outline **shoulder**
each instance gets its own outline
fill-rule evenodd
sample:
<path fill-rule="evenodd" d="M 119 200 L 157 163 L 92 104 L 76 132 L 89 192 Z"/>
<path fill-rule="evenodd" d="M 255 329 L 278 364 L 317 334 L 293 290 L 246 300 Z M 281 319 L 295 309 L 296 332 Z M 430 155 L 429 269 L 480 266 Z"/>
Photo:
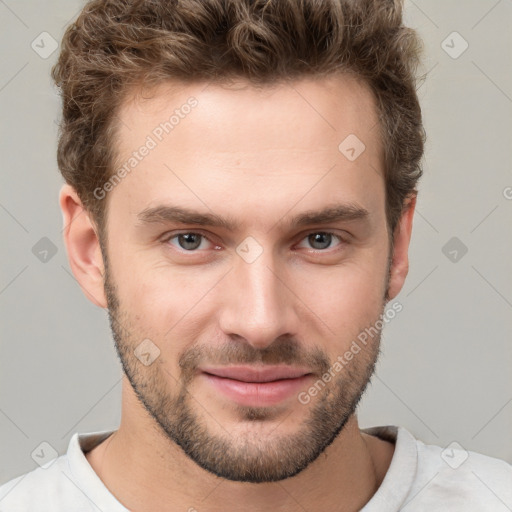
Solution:
<path fill-rule="evenodd" d="M 444 447 L 425 443 L 415 437 L 404 427 L 389 425 L 364 429 L 365 433 L 376 436 L 395 445 L 393 456 L 383 482 L 370 502 L 364 507 L 365 512 L 378 512 L 403 510 L 409 512 L 421 512 L 443 510 L 454 512 L 510 512 L 512 508 L 512 465 L 503 460 L 467 450 L 458 443 L 453 442 Z"/>
<path fill-rule="evenodd" d="M 425 505 L 439 504 L 441 499 L 445 510 L 476 510 L 483 511 L 487 510 L 495 512 L 509 510 L 512 506 L 512 465 L 502 460 L 464 449 L 460 444 L 454 442 L 443 448 L 439 446 L 426 444 L 416 439 L 417 453 L 417 473 L 414 487 L 410 492 L 411 499 L 416 499 Z"/>
<path fill-rule="evenodd" d="M 36 511 L 51 505 L 57 505 L 57 498 L 62 504 L 62 497 L 69 496 L 72 492 L 74 485 L 72 480 L 69 476 L 69 470 L 67 460 L 67 455 L 61 455 L 54 460 L 47 468 L 39 467 L 29 472 L 12 479 L 0 487 L 0 510 L 8 510 L 11 512 L 32 511 Z"/>
<path fill-rule="evenodd" d="M 90 465 L 85 454 L 111 435 L 113 431 L 100 431 L 89 433 L 76 433 L 71 437 L 66 454 L 57 457 L 45 465 L 15 478 L 0 486 L 0 511 L 19 512 L 68 512 L 83 512 L 93 510 L 107 510 L 111 512 L 127 512 L 126 508 L 112 495 Z"/>

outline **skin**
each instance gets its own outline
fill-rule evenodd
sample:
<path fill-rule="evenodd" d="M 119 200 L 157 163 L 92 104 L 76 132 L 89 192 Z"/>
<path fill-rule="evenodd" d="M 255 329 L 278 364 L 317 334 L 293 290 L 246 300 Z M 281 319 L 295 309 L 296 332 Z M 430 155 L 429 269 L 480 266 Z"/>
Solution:
<path fill-rule="evenodd" d="M 305 390 L 346 351 L 364 328 L 375 324 L 387 301 L 396 297 L 406 279 L 415 196 L 411 198 L 394 233 L 394 249 L 390 252 L 385 206 L 382 148 L 374 99 L 366 85 L 344 75 L 258 89 L 243 82 L 229 87 L 202 83 L 160 86 L 144 99 L 134 94 L 120 109 L 119 162 L 124 162 L 152 131 L 193 95 L 199 103 L 107 196 L 107 241 L 102 255 L 97 228 L 72 187 L 64 185 L 60 195 L 70 265 L 86 296 L 99 307 L 108 308 L 115 342 L 124 370 L 121 427 L 85 457 L 113 495 L 130 510 L 197 511 L 247 511 L 358 510 L 371 499 L 387 472 L 395 446 L 359 431 L 355 407 L 371 376 L 379 352 L 379 333 L 305 405 L 294 395 L 271 407 L 241 407 L 216 391 L 197 373 L 198 364 L 231 362 L 304 364 L 316 374 Z M 139 213 L 160 204 L 177 205 L 234 219 L 239 225 L 233 232 L 225 228 L 168 222 L 142 223 Z M 294 227 L 286 223 L 299 213 L 349 201 L 368 210 L 368 218 Z M 356 134 L 367 148 L 355 161 L 349 161 L 337 147 L 350 134 Z M 147 367 L 132 352 L 145 339 L 150 339 L 161 354 Z M 235 250 L 249 235 L 256 240 L 263 252 L 249 264 Z M 198 233 L 206 236 L 195 251 L 184 250 L 176 233 Z M 307 235 L 327 232 L 336 234 L 321 247 Z M 198 448 L 187 452 L 175 441 L 196 440 Z"/>

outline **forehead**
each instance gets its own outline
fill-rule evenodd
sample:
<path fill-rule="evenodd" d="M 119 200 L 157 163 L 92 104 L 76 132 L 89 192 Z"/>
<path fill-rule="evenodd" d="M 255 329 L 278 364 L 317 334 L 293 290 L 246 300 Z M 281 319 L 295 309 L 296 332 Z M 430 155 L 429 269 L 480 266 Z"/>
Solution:
<path fill-rule="evenodd" d="M 195 134 L 203 144 L 215 143 L 215 147 L 220 151 L 224 148 L 231 152 L 235 145 L 241 151 L 262 149 L 262 145 L 285 150 L 289 145 L 295 149 L 300 142 L 306 150 L 314 149 L 306 142 L 315 143 L 322 137 L 325 141 L 316 148 L 320 150 L 350 133 L 357 133 L 369 145 L 376 146 L 374 138 L 378 130 L 371 134 L 367 132 L 377 125 L 378 118 L 373 95 L 366 84 L 352 75 L 339 74 L 321 78 L 305 78 L 295 81 L 258 86 L 242 81 L 226 84 L 169 82 L 145 91 L 137 89 L 130 93 L 118 112 L 120 149 L 131 149 L 139 143 L 141 133 L 152 134 L 158 139 L 162 136 L 166 141 L 157 141 L 170 144 L 184 130 L 183 126 L 192 125 L 203 130 Z M 163 125 L 169 121 L 171 125 L 169 132 Z M 224 135 L 228 130 L 231 134 L 228 140 Z M 287 128 L 285 132 L 280 131 L 283 127 Z M 172 132 L 173 137 L 165 137 Z M 188 122 L 181 123 L 188 117 Z"/>
<path fill-rule="evenodd" d="M 278 214 L 271 208 L 276 204 L 281 205 L 280 212 L 296 204 L 306 210 L 318 207 L 318 200 L 328 203 L 346 201 L 359 204 L 370 211 L 383 207 L 382 145 L 379 137 L 378 118 L 373 95 L 367 86 L 351 76 L 341 75 L 320 79 L 305 79 L 258 88 L 244 81 L 227 85 L 200 83 L 187 84 L 169 83 L 155 88 L 149 93 L 132 95 L 119 111 L 118 152 L 117 167 L 125 166 L 125 177 L 110 194 L 109 201 L 134 213 L 165 203 L 181 206 L 200 207 L 231 216 L 235 211 L 258 211 L 259 216 Z"/>

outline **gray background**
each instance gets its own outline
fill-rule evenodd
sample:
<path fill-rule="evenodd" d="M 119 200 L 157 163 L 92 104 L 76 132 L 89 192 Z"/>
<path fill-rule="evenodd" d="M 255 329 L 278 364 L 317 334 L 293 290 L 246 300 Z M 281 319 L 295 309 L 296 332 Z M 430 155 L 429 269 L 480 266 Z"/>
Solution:
<path fill-rule="evenodd" d="M 512 461 L 512 199 L 512 173 L 510 145 L 512 139 L 511 0 L 417 0 L 406 2 L 406 23 L 418 29 L 425 42 L 424 70 L 428 77 L 419 90 L 428 140 L 410 251 L 410 272 L 404 288 L 398 297 L 404 308 L 384 330 L 382 359 L 359 413 L 361 427 L 398 423 L 425 442 L 445 447 L 454 440 L 467 449 Z M 66 24 L 77 15 L 83 2 L 72 0 L 0 0 L 0 50 L 2 58 L 0 87 L 2 170 L 0 174 L 0 221 L 2 233 L 0 288 L 1 328 L 0 385 L 0 484 L 37 466 L 30 454 L 45 440 L 60 454 L 65 453 L 71 434 L 117 428 L 120 419 L 121 371 L 112 343 L 106 313 L 87 301 L 70 272 L 62 240 L 62 217 L 57 203 L 61 181 L 55 158 L 59 100 L 50 83 L 49 71 L 59 52 L 43 59 L 30 45 L 45 36 L 45 52 L 50 48 L 47 32 L 59 42 Z M 48 253 L 45 260 L 38 242 L 46 236 L 55 246 L 56 254 Z M 465 53 L 453 58 L 463 48 L 460 36 L 448 36 L 455 30 L 470 44 Z"/>

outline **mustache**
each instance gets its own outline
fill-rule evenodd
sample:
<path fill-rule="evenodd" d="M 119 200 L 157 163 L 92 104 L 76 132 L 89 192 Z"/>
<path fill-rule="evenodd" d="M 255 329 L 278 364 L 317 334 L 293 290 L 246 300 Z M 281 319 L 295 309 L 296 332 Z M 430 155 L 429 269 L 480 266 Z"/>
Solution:
<path fill-rule="evenodd" d="M 310 368 L 312 373 L 321 375 L 328 371 L 330 364 L 329 360 L 324 351 L 317 347 L 307 350 L 292 338 L 279 338 L 263 349 L 259 349 L 244 341 L 232 341 L 220 347 L 202 344 L 191 347 L 182 352 L 179 357 L 178 363 L 183 375 L 192 375 L 200 365 L 214 365 L 218 366 L 256 364 L 279 365 L 277 364 L 304 366 Z"/>

